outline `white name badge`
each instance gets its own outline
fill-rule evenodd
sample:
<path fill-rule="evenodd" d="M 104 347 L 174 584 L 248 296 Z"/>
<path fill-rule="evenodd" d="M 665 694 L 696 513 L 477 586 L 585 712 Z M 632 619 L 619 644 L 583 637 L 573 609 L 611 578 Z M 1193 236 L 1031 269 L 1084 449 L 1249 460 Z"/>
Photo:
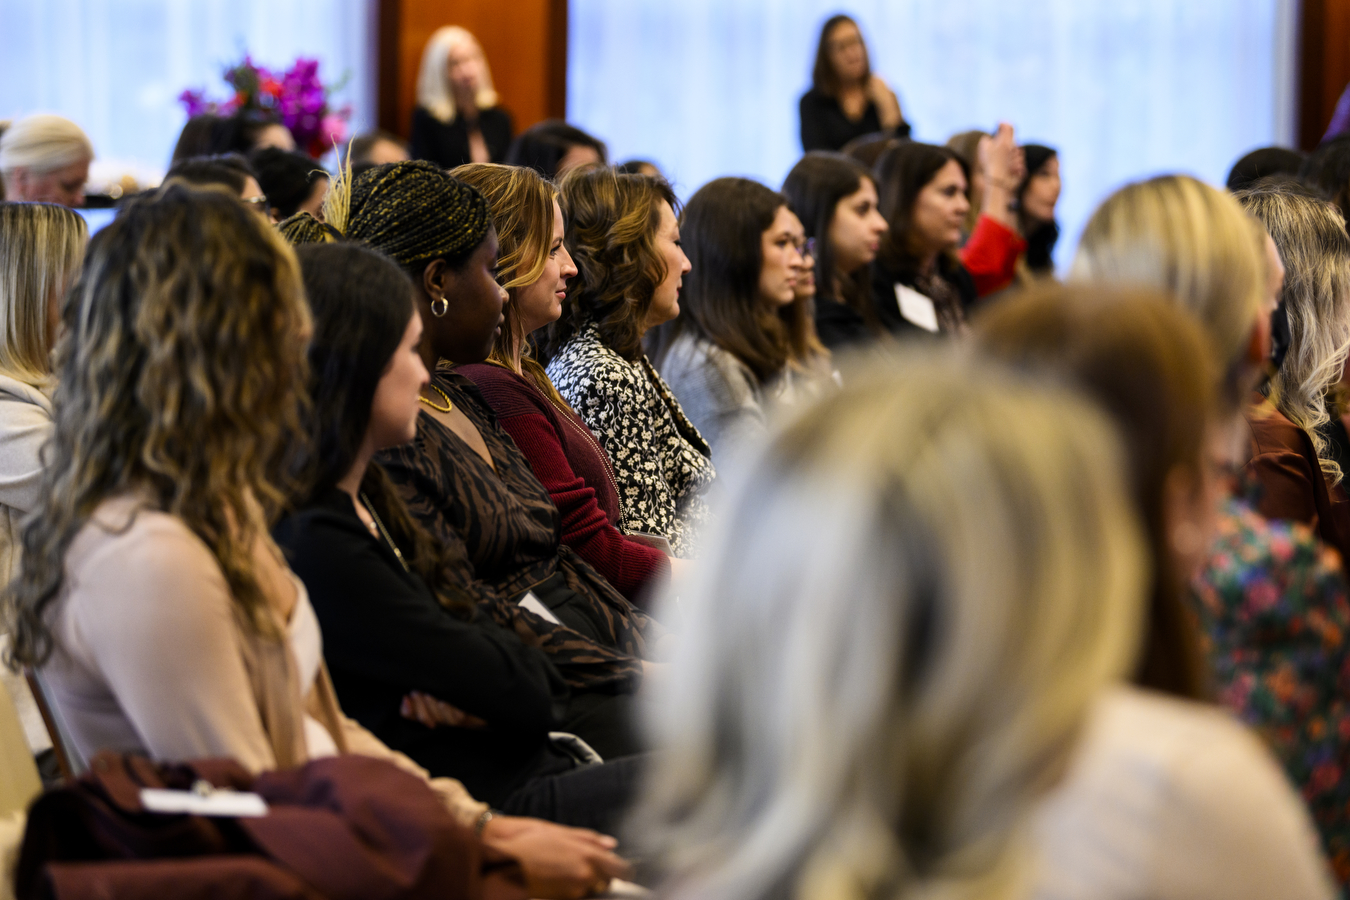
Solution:
<path fill-rule="evenodd" d="M 206 793 L 173 790 L 144 788 L 139 792 L 142 805 L 147 811 L 159 813 L 238 817 L 262 817 L 267 815 L 269 809 L 262 797 L 256 793 L 216 790 Z"/>
<path fill-rule="evenodd" d="M 518 604 L 521 607 L 554 624 L 561 624 L 559 619 L 531 591 L 527 591 Z"/>
<path fill-rule="evenodd" d="M 928 297 L 909 287 L 897 283 L 894 288 L 901 316 L 907 321 L 922 329 L 935 334 L 940 330 L 934 302 Z"/>

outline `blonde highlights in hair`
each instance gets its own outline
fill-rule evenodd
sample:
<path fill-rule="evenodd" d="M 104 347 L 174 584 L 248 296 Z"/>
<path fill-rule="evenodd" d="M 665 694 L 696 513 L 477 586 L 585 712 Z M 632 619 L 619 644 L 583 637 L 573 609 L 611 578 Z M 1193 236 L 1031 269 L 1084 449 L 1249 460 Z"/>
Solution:
<path fill-rule="evenodd" d="M 1266 269 L 1263 231 L 1230 194 L 1187 176 L 1167 175 L 1128 185 L 1103 201 L 1087 223 L 1071 271 L 1071 278 L 1168 290 L 1201 321 L 1207 331 L 1217 363 L 1226 370 L 1244 357 L 1266 288 Z"/>
<path fill-rule="evenodd" d="M 537 360 L 533 358 L 530 343 L 518 305 L 519 289 L 533 285 L 542 277 L 553 243 L 554 211 L 558 193 L 556 187 L 532 168 L 497 164 L 470 163 L 451 170 L 451 174 L 478 190 L 487 202 L 497 231 L 499 246 L 499 280 L 508 292 L 509 300 L 503 309 L 503 324 L 486 361 L 510 369 L 519 358 L 522 372 L 556 405 L 567 405 Z"/>
<path fill-rule="evenodd" d="M 746 465 L 696 575 L 680 589 L 684 637 L 646 712 L 654 753 L 635 823 L 673 898 L 844 900 L 869 897 L 984 898 L 1016 896 L 1021 874 L 1015 834 L 1034 803 L 1063 773 L 1090 705 L 1102 686 L 1122 676 L 1134 660 L 1147 567 L 1143 540 L 1122 480 L 1124 465 L 1109 424 L 1083 400 L 937 349 L 908 347 L 904 358 L 848 374 L 843 390 L 795 414 Z"/>
<path fill-rule="evenodd" d="M 1244 207 L 1265 225 L 1279 252 L 1286 273 L 1282 294 L 1292 340 L 1280 367 L 1269 383 L 1269 398 L 1280 411 L 1309 435 L 1323 472 L 1331 485 L 1340 482 L 1343 475 L 1318 428 L 1330 420 L 1325 394 L 1339 381 L 1350 349 L 1350 236 L 1336 207 L 1299 189 L 1273 185 L 1254 188 L 1236 195 Z"/>
<path fill-rule="evenodd" d="M 269 531 L 276 514 L 295 492 L 296 455 L 307 442 L 302 423 L 307 375 L 306 342 L 311 326 L 295 256 L 276 231 L 226 192 L 174 185 L 135 199 L 91 242 L 81 277 L 64 309 L 64 333 L 57 350 L 54 432 L 37 508 L 44 513 L 24 524 L 21 572 L 5 593 L 4 609 L 14 634 L 13 658 L 24 665 L 39 665 L 54 646 L 46 617 L 63 584 L 65 556 L 74 538 L 103 500 L 128 493 L 179 519 L 206 544 L 220 566 L 242 621 L 261 634 L 277 638 L 252 558 L 259 541 L 271 547 Z"/>
<path fill-rule="evenodd" d="M 46 388 L 51 376 L 51 346 L 49 326 L 52 304 L 58 304 L 80 266 L 88 239 L 88 230 L 83 218 L 68 208 L 52 203 L 0 203 L 0 373 L 38 388 Z"/>

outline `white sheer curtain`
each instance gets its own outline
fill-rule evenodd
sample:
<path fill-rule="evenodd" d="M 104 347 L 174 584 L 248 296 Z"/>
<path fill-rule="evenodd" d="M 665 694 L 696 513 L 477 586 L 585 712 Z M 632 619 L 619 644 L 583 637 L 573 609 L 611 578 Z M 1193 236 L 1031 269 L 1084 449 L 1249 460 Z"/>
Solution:
<path fill-rule="evenodd" d="M 0 0 L 0 119 L 13 119 L 32 112 L 54 112 L 71 118 L 87 131 L 102 162 L 163 172 L 186 116 L 176 97 L 185 88 L 206 87 L 213 98 L 227 96 L 221 73 L 248 51 L 259 64 L 284 69 L 298 56 L 317 57 L 324 82 L 336 82 L 349 72 L 346 87 L 334 98 L 338 105 L 352 104 L 354 128 L 366 127 L 375 119 L 371 38 L 371 0 Z"/>
<path fill-rule="evenodd" d="M 1059 214 L 1062 230 L 1058 259 L 1065 265 L 1088 214 L 1107 193 L 1127 181 L 1164 171 L 1182 171 L 1220 184 L 1232 163 L 1247 150 L 1288 139 L 1292 0 L 950 0 L 942 3 L 918 0 L 763 0 L 572 0 L 570 9 L 568 119 L 608 141 L 614 161 L 644 156 L 658 163 L 686 197 L 710 178 L 734 174 L 752 176 L 776 187 L 801 153 L 796 99 L 807 89 L 819 28 L 828 15 L 845 10 L 861 23 L 875 68 L 896 89 L 916 139 L 940 143 L 955 132 L 1011 120 L 1022 139 L 1059 148 L 1064 185 Z"/>

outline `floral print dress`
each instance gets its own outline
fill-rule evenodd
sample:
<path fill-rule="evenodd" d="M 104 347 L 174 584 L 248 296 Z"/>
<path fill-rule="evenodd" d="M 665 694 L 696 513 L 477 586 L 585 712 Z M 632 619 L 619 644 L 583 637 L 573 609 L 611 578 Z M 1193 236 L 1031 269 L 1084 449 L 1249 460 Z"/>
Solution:
<path fill-rule="evenodd" d="M 1350 685 L 1350 600 L 1339 554 L 1323 545 L 1305 524 L 1266 520 L 1241 501 L 1231 501 L 1222 516 L 1213 554 L 1194 586 L 1194 605 L 1204 635 L 1218 699 L 1261 735 L 1309 806 L 1343 894 L 1350 881 Z"/>
<path fill-rule="evenodd" d="M 562 347 L 547 366 L 547 373 L 562 397 L 577 412 L 602 445 L 612 463 L 619 494 L 623 530 L 666 536 L 676 556 L 687 557 L 695 554 L 699 535 L 709 516 L 705 494 L 716 477 L 709 446 L 684 413 L 674 395 L 644 354 L 638 361 L 628 361 L 602 343 L 597 325 L 589 322 Z"/>

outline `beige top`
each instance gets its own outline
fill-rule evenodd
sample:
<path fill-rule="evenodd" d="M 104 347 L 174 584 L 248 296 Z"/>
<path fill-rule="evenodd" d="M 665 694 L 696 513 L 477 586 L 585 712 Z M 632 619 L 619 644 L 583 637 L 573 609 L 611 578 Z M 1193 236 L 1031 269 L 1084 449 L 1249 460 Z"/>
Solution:
<path fill-rule="evenodd" d="M 21 520 L 36 504 L 42 473 L 39 453 L 53 431 L 51 402 L 43 392 L 28 384 L 0 373 L 0 580 L 6 585 L 18 571 Z M 23 679 L 0 664 L 0 682 L 10 695 L 23 726 L 30 749 L 36 753 L 51 747 L 41 716 Z M 6 647 L 8 636 L 0 632 L 0 654 Z"/>
<path fill-rule="evenodd" d="M 260 541 L 255 553 L 274 570 L 279 564 L 297 588 L 289 620 L 278 628 L 291 639 L 266 639 L 243 626 L 223 574 L 208 546 L 179 519 L 125 497 L 103 501 L 72 543 L 66 558 L 66 575 L 52 621 L 57 649 L 40 674 L 74 745 L 70 751 L 85 760 L 101 749 L 142 752 L 158 760 L 230 756 L 252 771 L 290 767 L 334 750 L 387 758 L 427 779 L 427 773 L 342 714 L 321 659 L 317 624 L 302 585 L 285 566 L 271 541 Z M 457 780 L 430 779 L 460 823 L 470 824 L 488 807 L 474 800 Z M 314 733 L 320 727 L 329 742 Z"/>
<path fill-rule="evenodd" d="M 1331 900 L 1336 894 L 1310 815 L 1268 749 L 1225 710 L 1128 687 L 1112 689 L 1097 702 L 1067 778 L 1040 808 L 1035 823 L 1041 866 L 1033 900 Z"/>

